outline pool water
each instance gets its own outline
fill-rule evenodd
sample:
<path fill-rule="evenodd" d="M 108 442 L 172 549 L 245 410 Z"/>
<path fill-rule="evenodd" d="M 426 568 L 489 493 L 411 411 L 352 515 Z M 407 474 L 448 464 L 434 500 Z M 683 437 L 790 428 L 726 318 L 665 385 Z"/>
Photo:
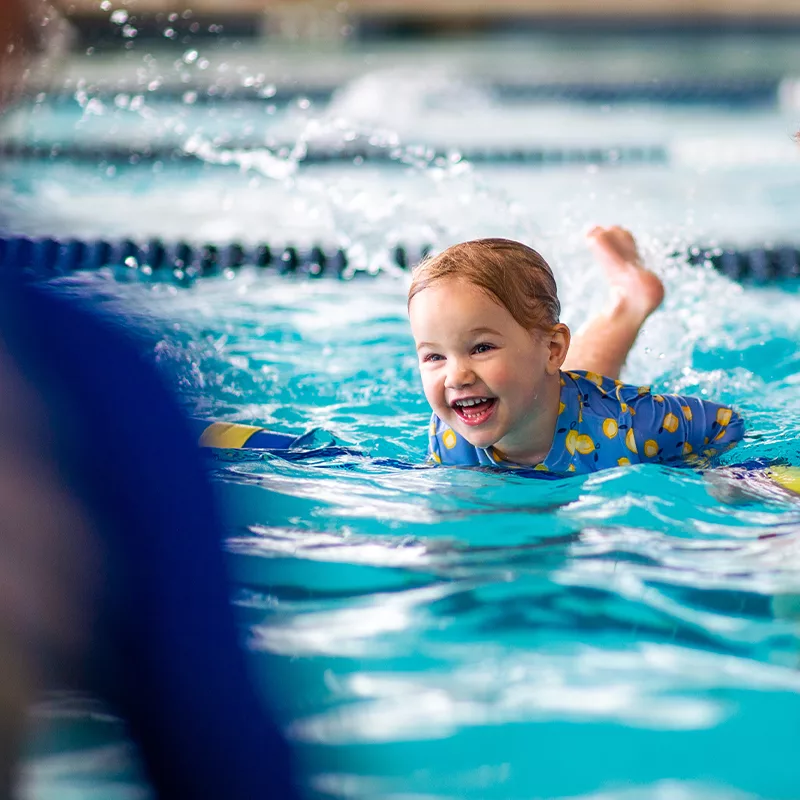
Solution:
<path fill-rule="evenodd" d="M 732 500 L 709 475 L 647 465 L 552 482 L 504 474 L 424 467 L 427 416 L 404 307 L 408 276 L 396 270 L 348 282 L 284 277 L 248 268 L 183 289 L 166 282 L 120 281 L 108 272 L 63 278 L 60 284 L 138 322 L 156 338 L 153 357 L 177 383 L 182 403 L 192 415 L 299 431 L 314 427 L 368 454 L 290 462 L 274 455 L 218 452 L 209 456 L 209 471 L 226 514 L 227 552 L 235 586 L 233 598 L 260 682 L 296 745 L 314 798 L 682 799 L 796 798 L 800 784 L 800 502 L 777 493 Z M 748 419 L 748 436 L 726 461 L 768 456 L 800 465 L 799 318 L 794 284 L 744 287 L 673 254 L 701 240 L 740 242 L 792 241 L 800 204 L 800 165 L 788 140 L 793 125 L 789 112 L 590 108 L 548 104 L 507 111 L 475 104 L 467 127 L 454 111 L 433 120 L 431 137 L 452 143 L 456 127 L 485 143 L 524 129 L 528 142 L 571 138 L 613 147 L 636 135 L 672 147 L 669 164 L 642 166 L 505 168 L 453 162 L 314 167 L 298 162 L 280 174 L 268 158 L 243 170 L 214 163 L 144 165 L 10 162 L 3 167 L 3 190 L 14 228 L 36 234 L 337 242 L 369 271 L 389 244 L 407 239 L 441 244 L 490 232 L 534 242 L 555 267 L 568 324 L 576 328 L 607 294 L 582 242 L 581 229 L 594 221 L 631 224 L 668 287 L 668 299 L 638 340 L 623 378 L 735 404 Z M 130 797 L 141 784 L 117 723 L 78 698 L 60 697 L 41 708 L 38 717 L 55 721 L 34 747 L 28 778 L 31 797 Z M 358 121 L 357 126 L 386 134 L 387 118 Z M 383 456 L 420 466 L 409 471 L 384 464 Z"/>

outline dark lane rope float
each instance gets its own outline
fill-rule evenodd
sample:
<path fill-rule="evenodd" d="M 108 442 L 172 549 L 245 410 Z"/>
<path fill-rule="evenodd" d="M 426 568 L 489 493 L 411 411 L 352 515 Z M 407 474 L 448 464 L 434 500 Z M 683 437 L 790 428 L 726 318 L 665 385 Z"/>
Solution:
<path fill-rule="evenodd" d="M 117 268 L 126 273 L 186 282 L 249 266 L 284 275 L 296 275 L 314 278 L 329 276 L 346 279 L 374 274 L 356 268 L 350 262 L 346 251 L 342 247 L 317 245 L 308 247 L 265 243 L 249 246 L 238 242 L 198 244 L 185 241 L 165 242 L 156 238 L 143 243 L 130 240 L 30 238 L 23 236 L 0 236 L 0 269 L 14 264 L 40 280 L 66 275 L 79 271 Z M 681 254 L 694 265 L 708 264 L 734 280 L 767 283 L 800 277 L 800 247 L 785 246 L 744 249 L 695 246 Z M 400 244 L 385 253 L 385 264 L 407 271 L 432 250 L 430 246 Z"/>
<path fill-rule="evenodd" d="M 463 78 L 463 84 L 486 90 L 487 95 L 503 103 L 546 101 L 571 101 L 592 104 L 625 103 L 659 103 L 673 105 L 704 105 L 743 108 L 774 106 L 778 104 L 784 76 L 775 74 L 754 78 L 654 78 L 625 81 L 603 80 L 560 80 L 532 81 L 487 80 Z M 112 89 L 100 85 L 87 87 L 86 91 L 93 97 L 103 100 L 112 100 L 117 94 L 146 95 L 149 102 L 183 103 L 187 93 L 191 93 L 191 103 L 200 105 L 230 102 L 268 103 L 280 106 L 300 101 L 322 106 L 327 105 L 341 89 L 341 85 L 269 85 L 268 89 L 217 83 L 205 86 L 163 85 L 154 93 L 149 92 L 147 82 L 143 84 L 124 83 Z M 49 96 L 57 103 L 74 102 L 74 94 L 66 88 Z"/>
<path fill-rule="evenodd" d="M 471 147 L 457 150 L 459 160 L 488 165 L 550 166 L 571 165 L 660 165 L 669 163 L 669 153 L 666 147 L 659 145 L 625 145 L 621 146 L 523 147 Z M 203 162 L 203 158 L 175 143 L 141 145 L 112 143 L 87 145 L 79 142 L 30 143 L 15 141 L 0 142 L 0 158 L 49 162 L 64 161 L 83 164 L 132 166 L 160 161 L 178 163 Z M 293 157 L 300 165 L 369 163 L 390 166 L 406 167 L 416 164 L 434 164 L 439 159 L 450 160 L 451 153 L 424 147 L 384 147 L 355 142 L 338 147 L 311 145 L 302 155 Z M 264 151 L 290 162 L 294 145 L 289 144 L 271 147 L 230 144 L 223 145 L 222 150 L 233 153 L 229 163 L 214 161 L 215 166 L 241 167 L 235 156 L 250 156 Z"/>

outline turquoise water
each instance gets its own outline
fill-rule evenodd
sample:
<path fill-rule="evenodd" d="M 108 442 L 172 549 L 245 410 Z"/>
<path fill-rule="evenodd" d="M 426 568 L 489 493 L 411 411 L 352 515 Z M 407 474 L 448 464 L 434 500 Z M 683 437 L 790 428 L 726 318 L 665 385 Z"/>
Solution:
<path fill-rule="evenodd" d="M 263 454 L 214 453 L 208 466 L 226 515 L 226 548 L 235 585 L 233 599 L 257 674 L 295 744 L 313 797 L 406 800 L 578 798 L 582 800 L 796 798 L 800 784 L 800 504 L 790 497 L 757 489 L 743 497 L 724 478 L 645 465 L 550 483 L 501 474 L 424 468 L 426 416 L 405 310 L 406 275 L 389 272 L 348 282 L 293 279 L 247 270 L 184 288 L 99 274 L 62 279 L 65 290 L 91 296 L 154 335 L 153 357 L 174 379 L 188 413 L 297 431 L 315 427 L 370 454 L 294 462 Z M 800 163 L 789 140 L 794 112 L 577 107 L 561 103 L 504 110 L 475 96 L 459 110 L 440 105 L 423 114 L 427 89 L 404 74 L 349 86 L 334 118 L 312 108 L 277 120 L 285 139 L 370 132 L 401 144 L 400 169 L 358 165 L 316 167 L 270 152 L 244 169 L 214 163 L 230 144 L 217 144 L 204 165 L 9 163 L 3 166 L 3 205 L 16 229 L 36 234 L 336 242 L 364 269 L 376 268 L 388 243 L 426 240 L 438 245 L 485 233 L 515 236 L 538 245 L 557 271 L 566 322 L 576 328 L 607 296 L 580 236 L 593 221 L 631 224 L 668 287 L 668 299 L 638 340 L 623 378 L 734 403 L 748 418 L 748 437 L 727 461 L 769 456 L 800 465 L 798 383 L 800 319 L 796 286 L 742 287 L 670 254 L 697 241 L 794 242 L 800 203 Z M 118 723 L 79 698 L 58 697 L 36 712 L 41 729 L 30 759 L 28 794 L 38 797 L 130 797 L 141 785 Z M 456 146 L 518 139 L 528 144 L 572 141 L 610 146 L 636 141 L 670 146 L 669 164 L 640 167 L 518 169 L 413 160 L 404 144 L 421 136 Z M 156 137 L 189 114 L 163 104 L 132 133 Z M 103 115 L 91 115 L 79 128 L 62 120 L 47 130 L 71 141 L 97 121 L 97 136 L 113 136 Z M 421 466 L 401 471 L 373 459 L 387 457 Z M 371 106 L 375 81 L 394 102 Z"/>
<path fill-rule="evenodd" d="M 733 504 L 719 500 L 708 479 L 691 471 L 642 466 L 554 483 L 465 470 L 399 470 L 352 456 L 292 464 L 274 456 L 216 453 L 209 465 L 227 517 L 227 549 L 236 586 L 234 598 L 258 673 L 296 743 L 316 796 L 371 798 L 709 798 L 794 798 L 800 776 L 795 755 L 800 727 L 800 626 L 797 617 L 799 504 L 788 498 L 764 496 Z M 178 377 L 182 398 L 190 412 L 219 419 L 255 421 L 291 431 L 314 425 L 373 454 L 423 464 L 427 410 L 420 390 L 404 306 L 404 279 L 387 277 L 350 283 L 289 281 L 246 272 L 233 280 L 210 280 L 188 291 L 87 277 L 69 285 L 131 315 L 159 336 L 155 358 Z M 694 290 L 706 295 L 655 317 L 633 357 L 653 372 L 660 388 L 719 396 L 745 410 L 751 434 L 729 460 L 764 454 L 800 463 L 794 434 L 800 427 L 796 388 L 798 327 L 794 294 L 784 289 L 738 289 L 715 275 L 694 271 Z M 663 326 L 671 326 L 680 354 L 653 350 L 653 337 L 663 340 Z M 714 320 L 697 321 L 709 298 L 728 293 Z M 111 769 L 102 761 L 84 768 L 94 781 Z M 76 764 L 68 761 L 59 779 L 74 786 Z M 676 266 L 667 283 L 677 285 L 687 278 Z"/>

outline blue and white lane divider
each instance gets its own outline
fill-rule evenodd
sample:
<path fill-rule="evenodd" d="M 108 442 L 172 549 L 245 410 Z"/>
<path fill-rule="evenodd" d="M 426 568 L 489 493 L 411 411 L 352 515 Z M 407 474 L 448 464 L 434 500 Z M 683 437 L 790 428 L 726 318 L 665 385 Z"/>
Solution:
<path fill-rule="evenodd" d="M 729 168 L 734 166 L 800 163 L 800 146 L 789 136 L 748 136 L 725 131 L 712 136 L 676 136 L 668 143 L 632 143 L 613 145 L 574 144 L 570 145 L 474 145 L 446 150 L 435 146 L 402 148 L 386 147 L 359 141 L 330 145 L 311 143 L 298 155 L 293 142 L 268 148 L 252 142 L 232 143 L 219 149 L 176 140 L 151 143 L 115 141 L 106 143 L 74 141 L 31 142 L 15 139 L 0 140 L 0 158 L 7 160 L 30 160 L 40 162 L 65 162 L 100 167 L 162 164 L 211 163 L 217 166 L 243 170 L 258 154 L 267 154 L 291 167 L 339 164 L 345 166 L 368 164 L 389 168 L 438 166 L 462 161 L 485 167 L 511 166 L 528 168 L 589 167 L 685 167 L 691 169 Z"/>
<path fill-rule="evenodd" d="M 544 167 L 578 165 L 655 165 L 669 163 L 669 150 L 662 145 L 636 144 L 615 146 L 474 146 L 458 151 L 458 158 L 475 164 Z M 0 141 L 0 157 L 6 160 L 66 161 L 76 163 L 137 165 L 157 162 L 204 162 L 202 155 L 176 142 L 145 144 L 63 142 L 33 143 L 16 140 Z M 410 162 L 434 164 L 438 159 L 450 159 L 450 154 L 432 148 L 421 156 L 396 149 L 356 142 L 333 146 L 310 145 L 297 162 L 304 165 L 369 163 L 407 168 Z M 264 146 L 246 144 L 233 146 L 232 152 L 235 156 L 227 164 L 241 170 L 241 159 L 264 150 Z M 269 148 L 272 153 L 292 152 L 293 144 Z"/>
<path fill-rule="evenodd" d="M 602 80 L 551 80 L 547 81 L 474 79 L 473 86 L 502 103 L 557 101 L 597 104 L 624 103 L 658 103 L 672 105 L 699 105 L 744 108 L 773 106 L 791 96 L 791 89 L 797 79 L 777 74 L 754 78 L 646 78 L 624 81 Z M 121 91 L 131 95 L 148 94 L 148 102 L 184 103 L 189 92 L 192 105 L 238 102 L 268 103 L 281 106 L 301 101 L 320 106 L 326 106 L 340 89 L 341 85 L 273 86 L 267 94 L 262 89 L 233 84 L 223 85 L 216 83 L 207 86 L 179 84 L 161 86 L 157 92 L 149 93 L 146 82 L 141 85 L 118 86 L 105 90 L 101 87 L 92 97 L 112 100 Z M 50 96 L 54 102 L 74 102 L 74 92 L 61 91 Z M 471 78 L 467 75 L 464 79 L 468 84 Z"/>
<path fill-rule="evenodd" d="M 0 236 L 0 268 L 22 269 L 36 279 L 46 279 L 83 270 L 96 270 L 108 267 L 144 277 L 161 277 L 184 282 L 250 266 L 286 275 L 296 275 L 311 278 L 331 276 L 345 279 L 373 274 L 351 269 L 346 251 L 340 248 L 317 246 L 303 248 L 294 246 L 262 244 L 247 246 L 237 242 L 200 245 L 183 241 L 169 243 L 156 239 L 143 243 L 127 240 L 117 241 L 43 238 L 35 239 L 22 236 Z M 709 264 L 732 279 L 764 283 L 800 277 L 800 248 L 790 245 L 741 249 L 696 246 L 688 249 L 686 256 L 691 264 Z M 403 270 L 410 269 L 432 250 L 429 246 L 399 244 L 386 254 L 385 264 Z"/>

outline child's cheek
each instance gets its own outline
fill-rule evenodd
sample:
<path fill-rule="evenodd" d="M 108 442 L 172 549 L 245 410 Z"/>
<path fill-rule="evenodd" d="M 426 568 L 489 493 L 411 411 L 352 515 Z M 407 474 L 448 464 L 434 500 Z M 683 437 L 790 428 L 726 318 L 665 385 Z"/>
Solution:
<path fill-rule="evenodd" d="M 494 392 L 501 393 L 509 388 L 518 379 L 517 368 L 503 361 L 490 364 L 484 374 L 484 379 L 487 384 Z"/>
<path fill-rule="evenodd" d="M 435 375 L 428 371 L 423 370 L 421 375 L 422 379 L 423 391 L 427 401 L 433 408 L 444 403 L 444 390 L 441 381 L 437 380 Z"/>

